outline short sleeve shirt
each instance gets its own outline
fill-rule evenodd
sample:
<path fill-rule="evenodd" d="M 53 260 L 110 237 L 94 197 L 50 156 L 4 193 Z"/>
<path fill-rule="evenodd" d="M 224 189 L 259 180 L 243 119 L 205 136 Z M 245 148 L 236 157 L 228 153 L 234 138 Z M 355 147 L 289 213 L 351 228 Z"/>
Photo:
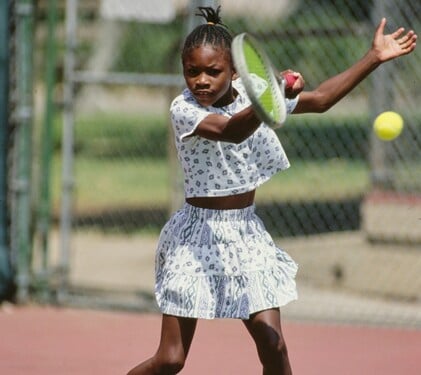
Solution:
<path fill-rule="evenodd" d="M 274 174 L 289 167 L 290 164 L 276 133 L 263 122 L 252 135 L 242 142 L 238 144 L 227 142 L 210 140 L 193 134 L 202 120 L 211 114 L 219 114 L 229 117 L 250 105 L 250 101 L 245 92 L 240 78 L 232 82 L 238 93 L 233 103 L 223 107 L 203 106 L 198 103 L 190 91 L 186 89 L 172 101 L 170 112 L 175 138 L 175 142 L 178 155 L 184 174 L 185 197 L 205 197 L 234 195 L 253 190 L 268 180 Z M 287 112 L 291 113 L 298 102 L 298 98 L 287 100 Z"/>

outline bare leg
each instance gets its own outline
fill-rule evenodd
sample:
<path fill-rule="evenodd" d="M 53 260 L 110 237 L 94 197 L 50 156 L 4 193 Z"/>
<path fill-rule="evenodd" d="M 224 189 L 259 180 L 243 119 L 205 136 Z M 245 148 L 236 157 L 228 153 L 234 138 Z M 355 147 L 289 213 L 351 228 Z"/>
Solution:
<path fill-rule="evenodd" d="M 163 315 L 162 319 L 161 336 L 159 347 L 155 355 L 129 371 L 128 375 L 168 375 L 177 374 L 184 366 L 185 361 L 187 357 L 194 334 L 197 322 L 197 319 L 177 317 L 168 315 Z"/>
<path fill-rule="evenodd" d="M 263 366 L 263 375 L 291 375 L 292 373 L 287 351 L 281 328 L 280 313 L 279 309 L 270 309 L 253 314 L 249 319 L 243 321 L 245 325 L 255 342 L 260 360 Z"/>

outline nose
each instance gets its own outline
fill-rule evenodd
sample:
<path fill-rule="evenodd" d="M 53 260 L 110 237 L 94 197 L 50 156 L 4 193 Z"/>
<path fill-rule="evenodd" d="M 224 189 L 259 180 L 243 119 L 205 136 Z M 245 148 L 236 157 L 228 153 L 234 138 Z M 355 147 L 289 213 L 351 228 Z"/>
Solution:
<path fill-rule="evenodd" d="M 199 86 L 204 86 L 209 85 L 209 81 L 208 76 L 206 73 L 202 73 L 197 76 L 196 84 Z"/>

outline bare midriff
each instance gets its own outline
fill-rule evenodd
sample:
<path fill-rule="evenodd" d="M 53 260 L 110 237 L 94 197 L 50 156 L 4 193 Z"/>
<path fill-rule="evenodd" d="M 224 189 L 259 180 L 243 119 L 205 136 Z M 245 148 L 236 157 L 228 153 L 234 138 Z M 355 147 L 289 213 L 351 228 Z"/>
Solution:
<path fill-rule="evenodd" d="M 196 197 L 186 198 L 186 202 L 191 205 L 196 207 L 212 209 L 219 209 L 223 210 L 230 209 L 239 209 L 244 208 L 250 206 L 254 203 L 255 190 L 240 194 L 227 196 L 217 197 Z"/>

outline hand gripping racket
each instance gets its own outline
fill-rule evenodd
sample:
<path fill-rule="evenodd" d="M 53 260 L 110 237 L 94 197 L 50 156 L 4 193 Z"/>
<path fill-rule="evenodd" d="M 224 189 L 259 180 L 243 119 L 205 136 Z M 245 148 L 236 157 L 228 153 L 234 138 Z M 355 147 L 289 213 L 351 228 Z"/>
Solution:
<path fill-rule="evenodd" d="M 243 33 L 234 37 L 232 44 L 232 53 L 234 65 L 238 74 L 241 78 L 247 94 L 252 104 L 257 116 L 265 123 L 273 128 L 279 127 L 286 121 L 286 107 L 284 91 L 286 85 L 292 85 L 295 80 L 294 76 L 290 75 L 287 83 L 286 78 L 278 78 L 270 60 L 266 53 L 260 46 L 257 40 L 247 33 Z"/>

